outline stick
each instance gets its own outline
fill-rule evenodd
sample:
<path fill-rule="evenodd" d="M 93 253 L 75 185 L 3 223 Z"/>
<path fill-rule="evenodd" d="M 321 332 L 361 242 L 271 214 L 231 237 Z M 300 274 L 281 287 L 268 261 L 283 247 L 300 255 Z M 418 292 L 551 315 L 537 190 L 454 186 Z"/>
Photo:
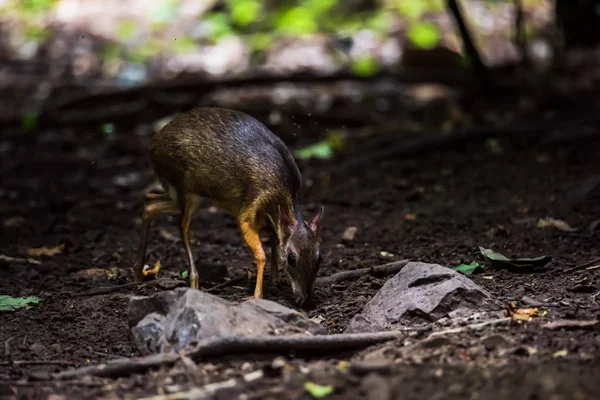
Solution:
<path fill-rule="evenodd" d="M 320 285 L 330 285 L 338 282 L 352 279 L 366 275 L 383 276 L 394 274 L 401 270 L 404 266 L 408 264 L 410 260 L 402 260 L 374 267 L 370 267 L 341 272 L 328 276 L 317 279 L 316 283 Z"/>
<path fill-rule="evenodd" d="M 568 269 L 563 272 L 568 273 L 576 271 L 587 268 L 587 267 L 592 266 L 597 263 L 600 262 L 600 257 L 598 257 L 596 258 L 591 260 L 584 263 Z"/>
<path fill-rule="evenodd" d="M 431 328 L 408 328 L 400 330 L 369 333 L 343 334 L 308 336 L 284 336 L 280 337 L 272 336 L 244 337 L 219 337 L 203 341 L 190 350 L 182 352 L 182 354 L 196 361 L 204 357 L 215 357 L 238 353 L 278 353 L 303 350 L 316 350 L 320 352 L 334 350 L 343 350 L 367 346 L 400 338 L 409 331 L 425 331 Z M 143 373 L 150 369 L 173 366 L 182 357 L 175 353 L 166 353 L 134 358 L 123 361 L 117 361 L 51 374 L 50 378 L 59 380 L 81 378 L 85 376 L 93 376 L 111 378 L 125 377 L 135 373 Z"/>
<path fill-rule="evenodd" d="M 75 363 L 70 361 L 62 360 L 15 360 L 17 361 L 12 361 L 0 362 L 0 366 L 6 367 L 7 366 L 24 366 L 31 365 L 29 366 L 40 365 L 55 365 L 68 366 L 75 365 Z"/>
<path fill-rule="evenodd" d="M 468 325 L 463 327 L 455 328 L 434 332 L 429 335 L 427 339 L 431 338 L 455 333 L 459 333 L 472 330 L 479 330 L 484 328 L 488 326 L 499 325 L 511 321 L 511 317 L 504 317 L 506 318 L 495 319 L 481 322 Z"/>
<path fill-rule="evenodd" d="M 215 285 L 208 289 L 206 291 L 210 293 L 226 287 L 243 281 L 247 278 L 244 276 L 239 276 Z"/>

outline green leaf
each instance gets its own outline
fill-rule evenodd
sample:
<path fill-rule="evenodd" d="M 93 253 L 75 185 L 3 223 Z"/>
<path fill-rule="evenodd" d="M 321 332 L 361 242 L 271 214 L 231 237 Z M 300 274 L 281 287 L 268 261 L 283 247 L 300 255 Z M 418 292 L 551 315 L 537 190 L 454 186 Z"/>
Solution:
<path fill-rule="evenodd" d="M 283 12 L 278 19 L 277 24 L 277 30 L 281 33 L 296 36 L 300 36 L 313 33 L 319 29 L 314 15 L 308 7 L 293 7 Z"/>
<path fill-rule="evenodd" d="M 383 32 L 389 29 L 393 21 L 391 16 L 388 12 L 380 10 L 376 12 L 367 19 L 366 23 L 366 27 L 371 30 L 377 32 Z"/>
<path fill-rule="evenodd" d="M 326 159 L 330 158 L 333 154 L 330 142 L 325 140 L 306 147 L 302 149 L 295 152 L 295 154 L 298 159 L 302 159 L 317 158 Z"/>
<path fill-rule="evenodd" d="M 211 13 L 207 13 L 204 18 L 204 21 L 207 25 L 210 32 L 208 36 L 213 40 L 217 40 L 227 36 L 231 36 L 233 33 L 230 23 L 229 17 L 225 13 L 219 12 L 215 12 Z"/>
<path fill-rule="evenodd" d="M 22 10 L 27 13 L 36 14 L 44 12 L 50 10 L 53 6 L 55 1 L 51 0 L 23 0 L 21 3 Z"/>
<path fill-rule="evenodd" d="M 124 20 L 119 22 L 116 28 L 116 32 L 117 38 L 121 41 L 128 41 L 134 38 L 137 29 L 135 21 L 129 20 Z"/>
<path fill-rule="evenodd" d="M 313 383 L 313 382 L 308 381 L 304 383 L 304 388 L 313 398 L 322 398 L 334 392 L 334 387 L 331 385 L 324 386 Z"/>
<path fill-rule="evenodd" d="M 376 59 L 370 57 L 362 56 L 355 58 L 352 62 L 351 69 L 356 75 L 363 76 L 371 76 L 375 74 L 379 71 L 379 65 Z"/>
<path fill-rule="evenodd" d="M 231 18 L 234 23 L 241 26 L 246 26 L 250 24 L 255 21 L 258 17 L 260 13 L 261 9 L 261 2 L 257 0 L 228 0 L 227 4 L 231 11 Z"/>
<path fill-rule="evenodd" d="M 185 36 L 183 36 L 175 39 L 173 48 L 176 53 L 178 53 L 183 54 L 192 52 L 196 47 L 196 42 L 193 38 Z"/>
<path fill-rule="evenodd" d="M 452 269 L 458 272 L 466 275 L 470 275 L 475 271 L 478 269 L 482 269 L 485 267 L 477 262 L 473 262 L 469 264 L 462 264 Z"/>
<path fill-rule="evenodd" d="M 479 247 L 479 249 L 484 258 L 485 258 L 497 266 L 514 267 L 521 269 L 535 269 L 548 263 L 552 259 L 551 256 L 541 256 L 533 258 L 526 258 L 510 259 L 500 253 L 494 251 L 490 249 Z"/>
<path fill-rule="evenodd" d="M 106 62 L 118 60 L 120 56 L 121 47 L 118 45 L 112 43 L 108 43 L 103 46 L 101 53 L 101 59 Z"/>
<path fill-rule="evenodd" d="M 398 10 L 402 16 L 408 19 L 418 19 L 426 10 L 426 6 L 424 1 L 420 0 L 397 0 L 398 4 Z"/>
<path fill-rule="evenodd" d="M 0 312 L 14 311 L 18 309 L 23 308 L 29 309 L 31 306 L 39 304 L 39 299 L 36 297 L 22 297 L 14 298 L 10 296 L 4 295 L 0 295 Z"/>
<path fill-rule="evenodd" d="M 263 51 L 268 49 L 272 45 L 273 41 L 273 37 L 271 34 L 259 32 L 252 34 L 249 38 L 249 43 L 253 50 L 259 51 Z"/>
<path fill-rule="evenodd" d="M 180 275 L 182 279 L 187 279 L 189 272 L 188 270 L 184 270 L 186 271 L 182 271 Z"/>
<path fill-rule="evenodd" d="M 488 149 L 491 152 L 495 154 L 500 154 L 504 151 L 496 138 L 489 138 L 485 140 L 485 145 Z"/>
<path fill-rule="evenodd" d="M 26 112 L 22 115 L 21 122 L 21 129 L 25 132 L 29 132 L 33 130 L 37 127 L 38 121 L 38 114 L 34 112 L 28 111 L 30 112 Z"/>
<path fill-rule="evenodd" d="M 163 0 L 159 2 L 154 2 L 153 1 L 154 5 L 151 9 L 150 14 L 150 18 L 151 22 L 158 25 L 162 25 L 167 24 L 173 21 L 177 15 L 178 0 Z"/>
<path fill-rule="evenodd" d="M 432 49 L 439 43 L 440 39 L 440 33 L 438 27 L 434 24 L 426 22 L 422 23 L 418 23 L 411 26 L 408 31 L 408 36 L 412 43 L 418 47 L 422 49 Z"/>

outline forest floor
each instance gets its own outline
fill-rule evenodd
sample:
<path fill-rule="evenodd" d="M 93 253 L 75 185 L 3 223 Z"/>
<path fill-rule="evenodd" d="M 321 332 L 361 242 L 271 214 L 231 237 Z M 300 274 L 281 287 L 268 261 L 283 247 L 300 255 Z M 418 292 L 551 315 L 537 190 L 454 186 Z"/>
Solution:
<path fill-rule="evenodd" d="M 233 356 L 202 361 L 192 371 L 183 364 L 118 379 L 98 378 L 56 382 L 31 380 L 35 371 L 55 371 L 138 355 L 131 341 L 126 317 L 129 297 L 166 289 L 144 284 L 107 294 L 85 295 L 93 287 L 129 283 L 140 230 L 143 189 L 154 181 L 146 156 L 151 135 L 130 129 L 107 138 L 91 128 L 59 128 L 36 133 L 37 137 L 0 142 L 0 169 L 2 173 L 0 254 L 26 260 L 28 248 L 58 248 L 56 255 L 35 257 L 36 262 L 0 259 L 0 295 L 40 297 L 39 306 L 0 314 L 0 398 L 138 398 L 174 392 L 235 378 L 233 386 L 216 393 L 215 398 L 233 398 L 241 392 L 248 399 L 310 399 L 303 386 L 306 381 L 335 386 L 329 399 L 600 399 L 600 323 L 585 329 L 547 329 L 540 326 L 556 319 L 597 320 L 600 316 L 600 268 L 569 270 L 600 257 L 600 184 L 600 139 L 596 138 L 530 147 L 500 140 L 501 153 L 483 144 L 472 144 L 363 165 L 316 188 L 320 171 L 334 161 L 301 162 L 304 180 L 315 185 L 302 204 L 307 217 L 322 203 L 325 207 L 322 232 L 323 262 L 320 276 L 402 259 L 436 263 L 450 267 L 481 260 L 478 247 L 491 248 L 510 257 L 552 256 L 552 262 L 544 271 L 520 273 L 487 266 L 470 277 L 502 302 L 516 302 L 519 307 L 531 307 L 523 300 L 540 302 L 540 315 L 527 322 L 490 326 L 479 331 L 448 334 L 434 344 L 413 337 L 343 354 L 288 355 L 283 362 L 273 355 Z M 233 218 L 206 206 L 199 210 L 193 222 L 193 250 L 205 289 L 253 268 Z M 318 290 L 313 303 L 304 310 L 309 317 L 322 317 L 331 332 L 342 332 L 348 322 L 384 284 L 386 277 L 365 276 Z M 148 265 L 160 260 L 162 277 L 178 278 L 187 265 L 175 218 L 166 216 L 154 220 L 148 246 Z M 360 373 L 339 362 L 360 358 L 390 361 L 380 372 Z M 273 287 L 265 277 L 264 297 L 294 308 L 287 283 Z M 230 300 L 243 300 L 252 294 L 254 281 L 250 280 L 223 289 L 216 294 Z M 537 227 L 538 220 L 547 217 L 565 220 L 575 231 Z M 342 242 L 343 232 L 352 225 L 358 229 L 353 242 Z M 241 379 L 259 369 L 258 379 Z"/>

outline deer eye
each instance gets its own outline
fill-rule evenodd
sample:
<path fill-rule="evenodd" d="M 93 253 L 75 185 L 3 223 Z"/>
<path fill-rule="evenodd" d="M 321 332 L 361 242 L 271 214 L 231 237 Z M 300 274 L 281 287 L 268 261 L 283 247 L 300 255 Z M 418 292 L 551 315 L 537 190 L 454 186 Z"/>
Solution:
<path fill-rule="evenodd" d="M 289 253 L 287 259 L 287 263 L 288 261 L 289 266 L 294 267 L 296 266 L 296 257 L 293 253 Z"/>

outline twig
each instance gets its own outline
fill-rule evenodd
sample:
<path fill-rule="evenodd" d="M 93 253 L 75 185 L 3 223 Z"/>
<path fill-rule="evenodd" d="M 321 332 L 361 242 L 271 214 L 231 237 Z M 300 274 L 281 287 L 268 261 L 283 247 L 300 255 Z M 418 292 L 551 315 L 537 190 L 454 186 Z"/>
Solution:
<path fill-rule="evenodd" d="M 597 263 L 600 262 L 600 257 L 596 257 L 598 258 L 593 259 L 581 264 L 571 268 L 564 270 L 566 271 L 563 272 L 568 273 L 576 271 L 583 269 L 585 269 L 590 266 L 592 266 Z"/>
<path fill-rule="evenodd" d="M 13 337 L 9 337 L 4 343 L 4 350 L 5 356 L 7 359 L 11 359 L 11 353 L 10 342 L 15 338 Z"/>
<path fill-rule="evenodd" d="M 71 361 L 61 360 L 16 360 L 14 361 L 0 362 L 0 366 L 4 366 L 3 367 L 15 365 L 16 366 L 28 366 L 43 365 L 52 365 L 71 366 L 77 364 Z"/>
<path fill-rule="evenodd" d="M 428 337 L 429 338 L 451 334 L 474 330 L 479 330 L 489 326 L 499 325 L 511 321 L 511 317 L 506 317 L 504 318 L 496 319 L 480 322 L 457 328 L 453 328 L 436 332 L 432 332 Z"/>
<path fill-rule="evenodd" d="M 224 288 L 231 285 L 244 281 L 247 278 L 244 276 L 239 276 L 215 285 L 208 289 L 206 291 L 210 293 Z"/>
<path fill-rule="evenodd" d="M 341 272 L 317 279 L 316 283 L 320 285 L 328 285 L 342 281 L 348 280 L 367 275 L 384 276 L 396 273 L 402 269 L 406 265 L 411 261 L 408 260 L 402 260 L 374 267 L 370 267 Z"/>
<path fill-rule="evenodd" d="M 215 357 L 238 353 L 277 353 L 306 350 L 331 351 L 363 347 L 400 338 L 408 331 L 426 331 L 431 328 L 411 328 L 399 330 L 382 332 L 307 336 L 286 336 L 280 337 L 270 336 L 248 337 L 219 337 L 203 341 L 190 350 L 181 353 L 194 360 L 198 360 L 204 357 Z M 84 376 L 94 376 L 112 378 L 128 376 L 135 373 L 142 373 L 153 368 L 173 366 L 180 359 L 180 355 L 175 353 L 166 353 L 134 358 L 123 361 L 117 361 L 51 374 L 51 379 L 69 379 L 80 378 Z"/>

